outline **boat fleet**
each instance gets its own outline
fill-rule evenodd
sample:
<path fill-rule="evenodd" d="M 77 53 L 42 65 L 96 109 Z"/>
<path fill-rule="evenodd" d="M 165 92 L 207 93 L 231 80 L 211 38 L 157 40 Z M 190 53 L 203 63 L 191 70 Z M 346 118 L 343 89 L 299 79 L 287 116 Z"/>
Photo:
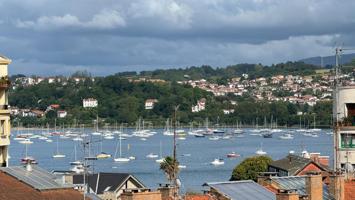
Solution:
<path fill-rule="evenodd" d="M 52 155 L 52 159 L 62 159 L 67 157 L 62 151 L 60 140 L 72 140 L 74 143 L 75 159 L 70 162 L 71 168 L 70 170 L 76 173 L 82 173 L 84 169 L 83 162 L 77 159 L 76 153 L 78 144 L 88 141 L 92 138 L 98 138 L 100 149 L 99 153 L 93 156 L 89 154 L 90 160 L 112 159 L 115 163 L 127 163 L 137 158 L 129 153 L 130 148 L 130 144 L 126 143 L 128 149 L 123 152 L 123 141 L 129 138 L 137 138 L 144 141 L 157 134 L 161 134 L 170 137 L 175 135 L 177 140 L 185 140 L 190 137 L 201 138 L 207 138 L 211 141 L 239 139 L 248 135 L 253 136 L 260 136 L 264 138 L 272 138 L 277 135 L 276 139 L 285 140 L 290 140 L 294 139 L 295 135 L 300 135 L 308 137 L 319 137 L 324 131 L 315 128 L 311 129 L 300 128 L 298 129 L 280 129 L 273 125 L 268 128 L 255 126 L 251 129 L 242 128 L 242 124 L 237 122 L 237 126 L 233 128 L 228 128 L 217 126 L 214 128 L 209 128 L 207 118 L 205 123 L 205 127 L 194 128 L 192 124 L 188 129 L 179 127 L 172 129 L 172 122 L 168 118 L 164 129 L 160 131 L 150 127 L 146 128 L 143 120 L 139 118 L 135 129 L 124 129 L 122 125 L 118 128 L 117 124 L 113 129 L 100 129 L 96 123 L 90 134 L 82 127 L 76 129 L 72 128 L 57 130 L 56 125 L 54 130 L 44 129 L 39 133 L 34 134 L 28 129 L 17 134 L 12 139 L 25 146 L 25 155 L 21 159 L 21 163 L 25 164 L 29 162 L 33 164 L 37 164 L 36 159 L 28 155 L 29 147 L 35 142 L 55 143 L 55 150 Z M 152 160 L 159 164 L 165 161 L 162 150 L 162 143 L 160 142 L 159 155 L 153 152 L 147 154 L 145 159 Z M 103 150 L 103 140 L 116 140 L 117 143 L 114 155 L 107 153 Z M 224 165 L 225 161 L 221 158 L 216 158 L 208 164 L 216 166 Z M 230 152 L 223 156 L 229 159 L 234 159 L 241 156 L 235 152 Z M 267 152 L 263 150 L 261 143 L 259 148 L 256 148 L 255 155 L 267 155 Z M 183 169 L 187 167 L 186 165 L 180 165 L 179 168 Z M 331 135 L 331 130 L 324 134 Z"/>

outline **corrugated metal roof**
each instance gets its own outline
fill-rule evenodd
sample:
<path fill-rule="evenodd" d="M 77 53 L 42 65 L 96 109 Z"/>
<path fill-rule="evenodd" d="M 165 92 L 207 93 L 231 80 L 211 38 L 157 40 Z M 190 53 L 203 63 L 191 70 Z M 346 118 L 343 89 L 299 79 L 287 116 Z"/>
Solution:
<path fill-rule="evenodd" d="M 220 193 L 228 197 L 232 200 L 276 200 L 276 195 L 262 186 L 258 184 L 251 180 L 246 180 L 248 181 L 231 181 L 227 182 L 207 183 L 205 184 L 216 190 Z"/>
<path fill-rule="evenodd" d="M 12 166 L 10 167 L 1 167 L 0 170 L 27 184 L 36 189 L 41 190 L 56 189 L 69 188 L 73 188 L 73 185 L 66 184 L 62 184 L 56 181 L 58 179 L 54 175 L 37 166 L 32 166 L 32 171 L 27 171 L 25 167 L 23 166 Z"/>
<path fill-rule="evenodd" d="M 279 188 L 279 189 L 290 190 L 297 190 L 297 193 L 300 195 L 305 195 L 307 194 L 306 189 L 306 177 L 304 176 L 290 176 L 288 177 L 272 177 L 271 180 L 278 184 Z M 323 185 L 323 200 L 335 200 L 329 193 L 328 188 L 324 183 Z"/>

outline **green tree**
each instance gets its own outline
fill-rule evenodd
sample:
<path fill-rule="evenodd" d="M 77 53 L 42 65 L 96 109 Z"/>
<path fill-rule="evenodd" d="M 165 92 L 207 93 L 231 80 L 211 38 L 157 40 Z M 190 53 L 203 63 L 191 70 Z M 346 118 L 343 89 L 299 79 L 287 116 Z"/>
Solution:
<path fill-rule="evenodd" d="M 160 169 L 164 172 L 167 178 L 170 182 L 174 181 L 177 177 L 179 171 L 178 164 L 179 166 L 179 162 L 175 159 L 169 156 L 168 155 L 160 165 Z"/>
<path fill-rule="evenodd" d="M 247 158 L 234 168 L 232 175 L 230 179 L 231 181 L 236 180 L 247 180 L 251 179 L 252 180 L 257 181 L 257 177 L 259 172 L 264 172 L 266 171 L 268 166 L 272 161 L 271 157 L 265 156 L 257 156 L 253 157 Z"/>

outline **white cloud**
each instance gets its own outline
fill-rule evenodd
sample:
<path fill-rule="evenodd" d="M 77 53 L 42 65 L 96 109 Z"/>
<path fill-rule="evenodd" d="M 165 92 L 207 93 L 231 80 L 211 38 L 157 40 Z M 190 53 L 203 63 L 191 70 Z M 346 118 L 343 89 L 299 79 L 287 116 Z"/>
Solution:
<path fill-rule="evenodd" d="M 159 26 L 165 25 L 165 27 L 174 28 L 179 28 L 186 29 L 190 27 L 192 22 L 192 9 L 186 4 L 172 0 L 140 0 L 131 3 L 126 13 L 134 20 L 140 20 L 153 22 L 153 24 L 157 24 Z"/>
<path fill-rule="evenodd" d="M 75 16 L 70 14 L 66 14 L 62 16 L 40 16 L 37 20 L 33 21 L 25 21 L 17 20 L 16 25 L 19 28 L 32 28 L 38 30 L 47 30 L 71 27 L 76 28 L 81 28 L 104 29 L 112 29 L 125 26 L 126 24 L 125 20 L 121 17 L 118 11 L 112 10 L 104 10 L 99 13 L 94 15 L 90 21 L 81 21 Z"/>

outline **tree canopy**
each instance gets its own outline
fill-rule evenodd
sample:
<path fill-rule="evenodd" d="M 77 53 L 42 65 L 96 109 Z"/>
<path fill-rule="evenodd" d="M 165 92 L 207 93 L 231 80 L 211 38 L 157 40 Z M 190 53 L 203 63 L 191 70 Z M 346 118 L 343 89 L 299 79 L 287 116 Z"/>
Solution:
<path fill-rule="evenodd" d="M 252 180 L 257 181 L 257 179 L 258 173 L 267 171 L 268 163 L 269 165 L 272 161 L 271 157 L 266 156 L 256 156 L 248 158 L 244 160 L 238 165 L 233 169 L 232 175 L 230 179 L 231 181 L 238 180 Z"/>

